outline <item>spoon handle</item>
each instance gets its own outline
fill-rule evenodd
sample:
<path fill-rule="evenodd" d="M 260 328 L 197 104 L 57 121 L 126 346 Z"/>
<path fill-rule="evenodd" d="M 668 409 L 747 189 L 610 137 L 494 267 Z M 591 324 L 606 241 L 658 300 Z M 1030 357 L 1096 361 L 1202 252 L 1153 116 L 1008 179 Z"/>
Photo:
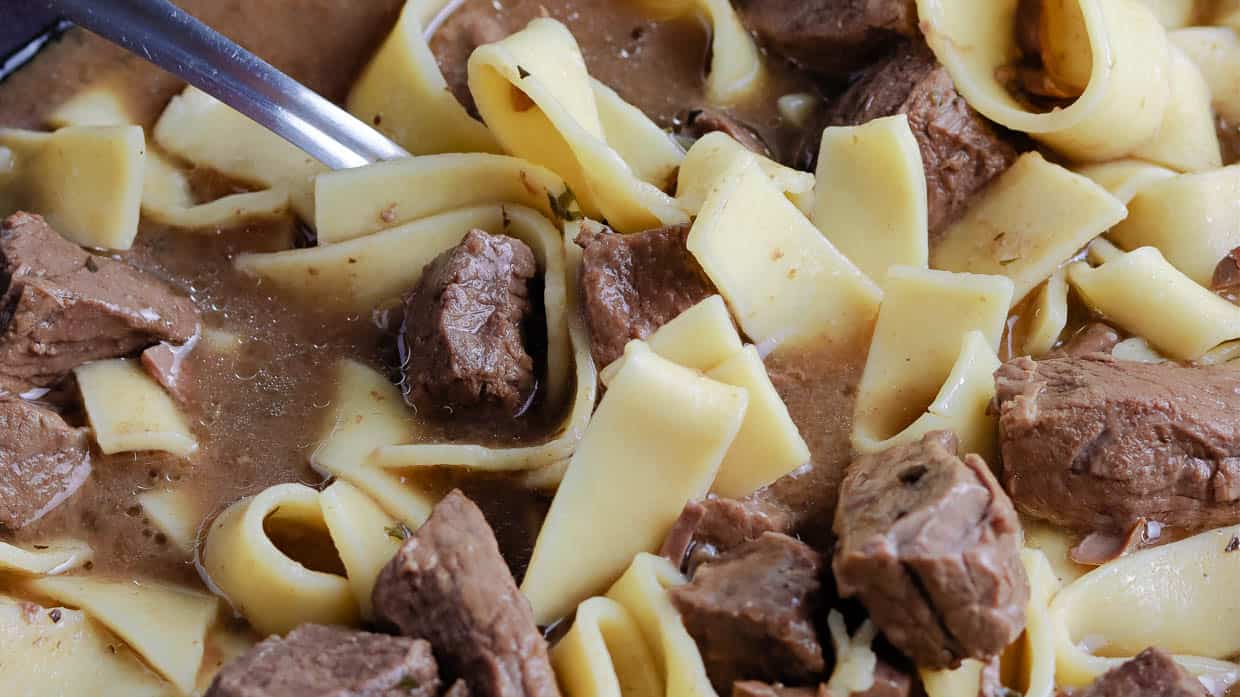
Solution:
<path fill-rule="evenodd" d="M 345 169 L 410 155 L 374 129 L 165 0 L 44 0 L 48 7 L 82 27 L 125 48 L 203 90 L 286 139 L 332 169 Z"/>

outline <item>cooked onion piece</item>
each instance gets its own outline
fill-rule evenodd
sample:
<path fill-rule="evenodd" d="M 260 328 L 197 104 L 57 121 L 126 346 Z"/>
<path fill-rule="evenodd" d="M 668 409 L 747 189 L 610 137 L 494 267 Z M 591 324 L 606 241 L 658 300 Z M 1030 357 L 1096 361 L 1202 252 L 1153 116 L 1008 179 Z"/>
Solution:
<path fill-rule="evenodd" d="M 372 618 L 371 594 L 379 573 L 395 554 L 402 541 L 402 537 L 392 532 L 400 529 L 398 521 L 383 511 L 374 500 L 344 480 L 336 480 L 320 493 L 320 502 L 323 518 L 346 571 L 348 580 L 363 618 Z"/>
<path fill-rule="evenodd" d="M 1209 287 L 1215 268 L 1219 261 L 1240 244 L 1240 211 L 1235 203 L 1240 197 L 1240 166 L 1230 166 L 1212 171 L 1178 176 L 1153 183 L 1141 189 L 1129 204 L 1129 216 L 1108 234 L 1109 239 L 1121 247 L 1130 250 L 1145 246 L 1157 247 L 1164 257 L 1179 270 L 1199 284 Z"/>
<path fill-rule="evenodd" d="M 1157 349 L 1172 358 L 1180 360 L 1195 360 L 1226 341 L 1240 338 L 1240 308 L 1204 288 L 1170 264 L 1155 247 L 1144 247 L 1117 256 L 1094 268 L 1081 261 L 1068 267 L 1068 278 L 1090 307 L 1130 333 L 1144 337 Z"/>
<path fill-rule="evenodd" d="M 1015 285 L 1011 301 L 1014 306 L 1088 242 L 1125 218 L 1126 211 L 1122 203 L 1091 180 L 1047 161 L 1037 152 L 1026 154 L 986 189 L 961 220 L 950 227 L 929 257 L 932 268 L 954 271 L 1007 276 Z"/>
<path fill-rule="evenodd" d="M 273 486 L 255 496 L 237 501 L 217 517 L 207 535 L 201 563 L 220 594 L 262 634 L 284 634 L 304 622 L 350 625 L 359 621 L 359 611 L 349 582 L 329 559 L 293 559 L 277 546 L 268 530 L 271 525 L 290 528 L 304 538 L 314 537 L 299 547 L 300 552 L 314 548 L 332 555 L 338 553 L 324 521 L 319 492 L 301 484 L 290 483 Z"/>
<path fill-rule="evenodd" d="M 1082 161 L 1104 161 L 1128 155 L 1155 136 L 1163 121 L 1170 94 L 1170 55 L 1165 31 L 1148 7 L 1130 0 L 1060 0 L 1066 9 L 1060 16 L 1066 24 L 1078 9 L 1081 26 L 1062 25 L 1056 35 L 1061 38 L 1079 34 L 1084 41 L 1065 40 L 1067 54 L 1042 56 L 1056 67 L 1054 74 L 1075 81 L 1082 71 L 1074 66 L 1088 65 L 1088 79 L 1080 96 L 1064 108 L 1043 112 L 1029 111 L 996 76 L 1020 55 L 1012 29 L 1019 0 L 917 0 L 918 12 L 926 39 L 971 106 L 990 119 L 1013 130 L 1024 132 L 1072 159 Z M 1090 55 L 1082 55 L 1087 44 Z"/>
<path fill-rule="evenodd" d="M 928 697 L 974 697 L 982 693 L 983 672 L 986 668 L 986 663 L 973 659 L 965 659 L 958 669 L 933 671 L 923 669 L 919 671 L 923 686 Z"/>
<path fill-rule="evenodd" d="M 87 247 L 124 250 L 130 248 L 137 234 L 146 154 L 142 128 L 135 126 L 74 126 L 47 133 L 0 128 L 0 216 L 23 210 L 43 215 L 56 230 L 72 241 Z"/>
<path fill-rule="evenodd" d="M 835 653 L 835 663 L 827 685 L 833 693 L 850 694 L 869 690 L 874 684 L 877 657 L 871 645 L 878 632 L 868 619 L 859 627 L 856 633 L 850 636 L 847 631 L 843 616 L 838 610 L 832 610 L 828 616 L 828 626 Z"/>
<path fill-rule="evenodd" d="M 1012 282 L 1005 277 L 955 273 L 896 266 L 888 271 L 885 297 L 880 308 L 868 357 L 858 388 L 852 437 L 853 445 L 862 453 L 877 452 L 893 445 L 914 440 L 937 428 L 955 428 L 963 451 L 989 455 L 993 447 L 994 420 L 985 415 L 985 406 L 993 395 L 993 380 L 988 377 L 998 366 L 996 351 L 1004 328 L 1012 291 Z"/>
<path fill-rule="evenodd" d="M 869 332 L 882 293 L 878 287 L 831 244 L 772 183 L 752 158 L 740 157 L 732 165 L 705 202 L 688 236 L 688 247 L 727 300 L 747 336 L 764 347 L 823 340 L 846 343 Z"/>
<path fill-rule="evenodd" d="M 1040 357 L 1050 352 L 1054 347 L 1067 324 L 1068 318 L 1068 287 L 1065 270 L 1061 267 L 1035 292 L 1033 302 L 1027 311 L 1032 313 L 1028 320 L 1024 343 L 1021 348 L 1022 353 L 1035 357 Z"/>
<path fill-rule="evenodd" d="M 218 600 L 214 596 L 149 581 L 116 581 L 82 576 L 66 577 L 37 578 L 24 584 L 25 589 L 81 610 L 113 631 L 146 660 L 153 669 L 173 683 L 183 695 L 192 691 L 203 656 L 206 632 L 217 614 Z"/>
<path fill-rule="evenodd" d="M 1195 63 L 1209 88 L 1215 110 L 1225 119 L 1234 123 L 1240 120 L 1240 41 L 1234 29 L 1223 27 L 1195 27 L 1173 31 L 1169 35 L 1171 42 L 1183 51 L 1191 61 Z"/>
<path fill-rule="evenodd" d="M 770 177 L 773 185 L 780 190 L 807 215 L 812 214 L 815 183 L 814 175 L 787 167 L 768 158 L 752 153 L 728 134 L 716 131 L 707 134 L 694 143 L 684 157 L 678 174 L 677 203 L 692 215 L 698 215 L 705 201 L 737 158 L 753 157 L 762 171 Z"/>
<path fill-rule="evenodd" d="M 1155 137 L 1135 150 L 1131 155 L 1184 172 L 1198 172 L 1220 167 L 1222 163 L 1219 141 L 1215 127 L 1214 114 L 1211 105 L 1211 91 L 1201 72 L 1182 50 L 1172 44 L 1170 65 L 1171 97 L 1164 114 L 1164 121 Z"/>
<path fill-rule="evenodd" d="M 740 429 L 748 401 L 746 390 L 717 382 L 659 357 L 638 341 L 627 347 L 625 365 L 610 385 L 571 460 L 538 537 L 522 589 L 533 606 L 536 621 L 543 625 L 568 613 L 580 601 L 600 591 L 619 576 L 636 553 L 655 551 L 687 501 L 704 496 L 713 481 L 726 453 Z"/>
<path fill-rule="evenodd" d="M 533 20 L 527 28 L 496 43 L 477 48 L 469 60 L 469 84 L 483 118 L 508 153 L 546 167 L 563 177 L 573 190 L 585 213 L 592 218 L 606 219 L 613 228 L 626 233 L 687 221 L 686 213 L 656 185 L 639 177 L 643 173 L 649 175 L 653 168 L 645 160 L 637 165 L 625 161 L 623 153 L 645 152 L 638 143 L 656 152 L 671 153 L 663 142 L 671 139 L 652 124 L 615 133 L 604 130 L 621 123 L 631 125 L 638 116 L 631 111 L 601 116 L 603 108 L 620 109 L 616 99 L 598 97 L 575 40 L 563 25 L 546 18 Z"/>
<path fill-rule="evenodd" d="M 1139 191 L 1152 184 L 1176 176 L 1176 171 L 1138 160 L 1119 160 L 1112 162 L 1085 166 L 1079 169 L 1079 173 L 1089 178 L 1109 192 L 1123 204 L 1127 206 Z"/>
<path fill-rule="evenodd" d="M 34 545 L 32 549 L 3 542 L 0 542 L 0 572 L 28 575 L 56 575 L 80 567 L 93 558 L 93 549 L 85 542 L 73 539 L 59 539 L 44 544 Z"/>
<path fill-rule="evenodd" d="M 171 396 L 133 359 L 113 359 L 85 364 L 74 371 L 96 442 L 105 454 L 140 451 L 163 451 L 187 458 L 198 450 L 198 444 L 184 416 Z"/>
<path fill-rule="evenodd" d="M 186 486 L 178 489 L 160 489 L 141 492 L 136 498 L 145 515 L 157 529 L 164 533 L 172 544 L 187 555 L 191 556 L 196 546 L 198 529 L 203 519 L 203 512 L 200 507 L 200 502 Z"/>
<path fill-rule="evenodd" d="M 1180 655 L 1176 659 L 1187 669 L 1225 687 L 1240 677 L 1240 666 L 1220 659 L 1240 653 L 1240 609 L 1228 600 L 1240 574 L 1240 555 L 1225 550 L 1240 531 L 1236 526 L 1205 532 L 1187 539 L 1127 555 L 1097 568 L 1062 589 L 1051 602 L 1049 619 L 1055 623 L 1058 679 L 1063 686 L 1082 686 L 1129 657 L 1152 645 Z M 1078 642 L 1097 643 L 1106 656 L 1089 654 Z"/>
<path fill-rule="evenodd" d="M 551 660 L 558 680 L 568 697 L 583 697 L 631 695 L 635 697 L 661 697 L 666 693 L 659 671 L 636 622 L 623 605 L 607 597 L 592 597 L 578 604 L 569 632 L 551 650 Z"/>
<path fill-rule="evenodd" d="M 908 125 L 907 117 L 902 114 L 871 121 L 861 126 L 828 128 L 823 132 L 816 177 L 816 193 L 813 220 L 827 238 L 865 273 L 881 283 L 889 267 L 896 265 L 927 267 L 928 263 L 928 235 L 927 186 L 919 147 Z"/>

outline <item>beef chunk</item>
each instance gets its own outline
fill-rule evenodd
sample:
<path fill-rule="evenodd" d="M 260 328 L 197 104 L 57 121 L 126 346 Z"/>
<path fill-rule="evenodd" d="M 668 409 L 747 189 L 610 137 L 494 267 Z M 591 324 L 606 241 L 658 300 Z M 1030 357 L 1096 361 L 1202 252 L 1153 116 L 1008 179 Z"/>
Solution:
<path fill-rule="evenodd" d="M 849 126 L 863 124 L 877 118 L 905 113 L 920 150 L 927 182 L 929 227 L 933 239 L 962 214 L 973 197 L 1015 161 L 1017 152 L 988 121 L 974 111 L 956 91 L 952 79 L 923 42 L 909 42 L 872 67 L 833 104 L 826 117 L 827 126 Z"/>
<path fill-rule="evenodd" d="M 91 471 L 89 438 L 86 429 L 73 429 L 55 412 L 12 396 L 0 396 L 0 528 L 15 530 L 36 521 L 67 499 L 85 482 Z"/>
<path fill-rule="evenodd" d="M 733 684 L 731 693 L 732 697 L 834 697 L 834 693 L 828 690 L 825 684 L 820 684 L 817 688 L 811 687 L 788 687 L 778 683 L 772 684 L 756 681 L 738 681 Z"/>
<path fill-rule="evenodd" d="M 203 697 L 436 697 L 439 686 L 438 671 L 430 645 L 425 641 L 365 632 L 331 626 L 303 624 L 283 638 L 276 636 L 269 637 L 226 665 L 215 678 Z"/>
<path fill-rule="evenodd" d="M 1189 368 L 1170 363 L 1154 364 L 1122 362 L 1100 353 L 1077 357 L 1053 357 L 1038 361 L 1022 358 L 1008 362 L 996 372 L 997 393 L 993 408 L 998 412 L 1005 485 L 1020 511 L 1077 530 L 1124 533 L 1143 519 L 1185 529 L 1211 528 L 1240 522 L 1240 372 L 1225 366 Z"/>
<path fill-rule="evenodd" d="M 465 3 L 458 6 L 434 33 L 431 42 L 440 69 L 450 90 L 472 117 L 479 118 L 474 98 L 468 86 L 468 60 L 475 49 L 483 45 L 500 41 L 509 34 L 494 9 L 487 4 Z"/>
<path fill-rule="evenodd" d="M 841 77 L 870 63 L 903 37 L 915 37 L 919 35 L 915 0 L 743 0 L 741 7 L 744 22 L 772 50 L 810 70 L 824 75 Z"/>
<path fill-rule="evenodd" d="M 175 294 L 162 282 L 121 262 L 91 254 L 58 235 L 40 216 L 17 212 L 0 224 L 0 289 L 0 388 L 19 393 L 35 387 L 52 386 L 77 366 L 90 361 L 132 354 L 161 340 L 180 344 L 194 337 L 198 327 L 198 315 L 190 299 Z"/>
<path fill-rule="evenodd" d="M 1132 659 L 1100 676 L 1091 687 L 1081 693 L 1080 697 L 1207 697 L 1209 693 L 1201 682 L 1181 668 L 1168 654 L 1160 649 L 1151 647 L 1145 650 Z"/>
<path fill-rule="evenodd" d="M 820 577 L 823 565 L 822 556 L 799 541 L 781 534 L 768 533 L 699 568 L 690 584 L 671 589 L 671 599 L 680 612 L 686 629 L 697 641 L 710 679 L 718 692 L 727 693 L 738 679 L 802 683 L 825 670 L 822 648 L 815 633 L 813 619 L 819 604 Z"/>
<path fill-rule="evenodd" d="M 616 234 L 597 224 L 586 224 L 575 242 L 584 249 L 581 279 L 586 318 L 591 334 L 591 348 L 595 362 L 600 369 L 620 357 L 626 344 L 632 339 L 644 339 L 660 327 L 697 303 L 715 293 L 714 287 L 686 246 L 689 225 L 670 226 L 628 235 Z"/>
<path fill-rule="evenodd" d="M 947 430 L 929 433 L 919 441 L 860 458 L 850 466 L 843 483 L 834 525 L 838 540 L 833 566 L 839 592 L 842 597 L 858 596 L 873 620 L 892 645 L 923 667 L 937 669 L 957 666 L 965 658 L 986 659 L 996 655 L 1022 632 L 1029 588 L 1020 559 L 1021 534 L 1015 510 L 983 460 L 972 454 L 959 458 L 957 437 Z"/>
<path fill-rule="evenodd" d="M 1121 339 L 1120 333 L 1112 327 L 1102 322 L 1090 322 L 1082 327 L 1076 332 L 1055 351 L 1053 355 L 1060 356 L 1080 356 L 1095 353 L 1101 353 L 1110 354 Z"/>
<path fill-rule="evenodd" d="M 436 505 L 429 520 L 406 541 L 391 562 L 383 569 L 373 589 L 373 603 L 378 620 L 397 627 L 402 635 L 430 640 L 446 679 L 466 678 L 475 697 L 559 697 L 557 685 L 548 659 L 546 643 L 538 631 L 527 600 L 520 593 L 499 551 L 494 534 L 478 507 L 459 491 L 453 491 Z"/>
<path fill-rule="evenodd" d="M 750 496 L 742 499 L 712 498 L 689 502 L 673 526 L 661 550 L 661 554 L 691 573 L 697 566 L 710 561 L 746 542 L 757 539 L 767 532 L 788 533 L 792 528 L 791 514 L 780 505 L 763 497 Z"/>
<path fill-rule="evenodd" d="M 1237 247 L 1222 258 L 1216 266 L 1212 277 L 1211 290 L 1233 303 L 1240 297 L 1240 247 Z"/>
<path fill-rule="evenodd" d="M 528 282 L 536 272 L 534 254 L 521 240 L 472 229 L 457 246 L 445 252 L 426 266 L 416 287 L 406 296 L 403 334 L 406 399 L 415 407 L 432 414 L 456 413 L 460 409 L 479 417 L 514 416 L 530 402 L 535 385 L 532 360 L 523 346 L 521 323 L 532 307 L 528 297 Z"/>
<path fill-rule="evenodd" d="M 696 140 L 712 132 L 723 132 L 754 153 L 769 158 L 773 157 L 771 150 L 756 130 L 720 110 L 712 108 L 699 108 L 684 112 L 677 117 L 677 121 L 680 125 L 678 133 Z"/>

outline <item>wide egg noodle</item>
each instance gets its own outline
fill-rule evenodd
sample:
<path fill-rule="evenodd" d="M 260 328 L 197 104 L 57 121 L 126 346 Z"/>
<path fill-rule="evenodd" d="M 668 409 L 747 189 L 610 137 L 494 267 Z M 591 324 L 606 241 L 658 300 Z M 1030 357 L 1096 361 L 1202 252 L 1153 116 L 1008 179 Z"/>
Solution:
<path fill-rule="evenodd" d="M 376 579 L 383 568 L 396 553 L 402 541 L 397 520 L 388 514 L 366 494 L 345 480 L 336 480 L 320 493 L 320 504 L 324 520 L 347 573 L 348 580 L 363 618 L 369 619 L 373 617 L 371 598 Z"/>
<path fill-rule="evenodd" d="M 1214 108 L 1221 117 L 1234 124 L 1240 121 L 1240 40 L 1235 29 L 1228 27 L 1192 27 L 1169 32 L 1170 41 L 1181 50 L 1196 65 L 1209 88 Z"/>
<path fill-rule="evenodd" d="M 1046 160 L 1036 151 L 1024 155 L 984 191 L 960 220 L 949 227 L 930 255 L 930 267 L 951 271 L 1008 276 L 1016 286 L 1011 301 L 1014 306 L 1092 239 L 1103 233 L 1125 217 L 1126 209 L 1117 199 L 1091 180 Z"/>
<path fill-rule="evenodd" d="M 1054 348 L 1067 325 L 1069 313 L 1068 302 L 1068 286 L 1065 269 L 1061 268 L 1054 273 L 1034 293 L 1032 303 L 1026 311 L 1030 313 L 1021 350 L 1023 354 L 1038 358 L 1044 356 Z"/>
<path fill-rule="evenodd" d="M 579 602 L 601 591 L 622 574 L 634 554 L 656 550 L 685 504 L 706 494 L 742 424 L 748 402 L 746 390 L 714 381 L 656 355 L 640 341 L 628 344 L 624 366 L 608 388 L 573 455 L 538 536 L 522 587 L 541 625 L 566 615 Z"/>
<path fill-rule="evenodd" d="M 218 610 L 217 597 L 183 588 L 145 580 L 108 580 L 86 576 L 50 576 L 27 581 L 22 590 L 81 610 L 119 636 L 157 672 L 170 681 L 183 694 L 191 694 L 203 657 L 207 630 L 214 621 Z"/>
<path fill-rule="evenodd" d="M 210 527 L 201 556 L 202 567 L 220 594 L 261 634 L 283 634 L 306 622 L 355 625 L 361 616 L 349 582 L 344 576 L 308 568 L 279 549 L 267 533 L 265 524 L 268 519 L 278 519 L 287 524 L 300 526 L 320 544 L 330 548 L 334 543 L 324 521 L 319 492 L 302 484 L 290 483 L 272 486 L 255 496 L 238 501 L 219 515 Z"/>
<path fill-rule="evenodd" d="M 1216 266 L 1221 259 L 1240 244 L 1240 210 L 1235 203 L 1240 197 L 1240 164 L 1211 171 L 1177 176 L 1153 183 L 1139 190 L 1128 205 L 1129 217 L 1110 231 L 1107 237 L 1122 249 L 1131 250 L 1144 246 L 1157 247 L 1164 257 L 1179 270 L 1199 284 L 1209 287 Z"/>
<path fill-rule="evenodd" d="M 0 128 L 0 217 L 20 210 L 41 214 L 65 237 L 85 247 L 124 250 L 131 247 L 138 230 L 146 154 L 143 130 L 136 126 L 72 126 L 49 133 Z"/>
<path fill-rule="evenodd" d="M 635 139 L 648 133 L 647 146 L 663 152 L 660 142 L 670 137 L 656 129 L 631 130 L 619 134 L 607 133 L 604 127 L 636 118 L 631 113 L 600 116 L 600 108 L 615 103 L 609 99 L 599 100 L 575 39 L 561 23 L 544 18 L 532 21 L 527 28 L 499 42 L 482 46 L 473 53 L 469 62 L 469 83 L 480 113 L 507 152 L 553 170 L 567 181 L 588 217 L 604 220 L 620 232 L 634 232 L 669 224 L 687 222 L 687 214 L 656 185 L 639 177 L 641 172 L 623 158 L 622 154 L 642 151 Z M 623 152 L 612 146 L 612 142 L 623 144 Z"/>
<path fill-rule="evenodd" d="M 716 367 L 728 359 L 741 352 L 744 346 L 725 303 L 720 295 L 713 295 L 681 313 L 648 336 L 645 340 L 651 350 L 663 357 L 687 368 L 704 372 Z M 607 386 L 623 366 L 624 357 L 622 356 L 599 371 L 599 381 Z"/>
<path fill-rule="evenodd" d="M 567 697 L 664 697 L 665 691 L 653 657 L 636 622 L 623 605 L 609 598 L 597 596 L 586 599 L 577 606 L 570 631 L 551 649 L 550 658 L 558 680 Z"/>
<path fill-rule="evenodd" d="M 1163 25 L 1169 29 L 1173 29 L 1193 24 L 1198 17 L 1198 0 L 1137 0 L 1149 8 Z"/>
<path fill-rule="evenodd" d="M 429 46 L 429 39 L 439 15 L 455 6 L 454 0 L 409 0 L 405 4 L 397 23 L 353 86 L 347 100 L 348 111 L 386 135 L 412 154 L 419 155 L 453 152 L 473 152 L 498 153 L 502 150 L 484 124 L 470 116 L 450 89 Z"/>
<path fill-rule="evenodd" d="M 1204 288 L 1170 264 L 1155 247 L 1142 247 L 1130 252 L 1122 253 L 1092 269 L 1087 262 L 1076 262 L 1068 267 L 1068 279 L 1090 308 L 1124 330 L 1147 339 L 1154 347 L 1173 359 L 1194 361 L 1221 344 L 1240 337 L 1240 308 Z"/>
<path fill-rule="evenodd" d="M 1211 91 L 1200 70 L 1176 45 L 1170 45 L 1170 60 L 1171 98 L 1164 114 L 1164 120 L 1156 136 L 1133 152 L 1133 157 L 1156 163 L 1183 172 L 1199 172 L 1222 166 L 1222 156 L 1211 103 Z"/>
<path fill-rule="evenodd" d="M 91 546 L 82 540 L 67 539 L 58 539 L 35 545 L 25 545 L 21 546 L 0 541 L 0 574 L 39 575 L 57 575 L 80 567 L 92 560 L 94 552 Z"/>
<path fill-rule="evenodd" d="M 215 677 L 225 665 L 243 654 L 254 646 L 256 642 L 247 629 L 231 629 L 224 623 L 217 623 L 208 631 L 206 657 L 198 675 L 194 695 L 204 695 Z"/>
<path fill-rule="evenodd" d="M 851 442 L 859 452 L 872 453 L 916 439 L 928 431 L 953 425 L 965 451 L 988 456 L 993 448 L 994 421 L 985 415 L 985 405 L 993 395 L 992 370 L 999 368 L 996 353 L 1004 329 L 1013 286 L 1006 277 L 956 273 L 896 266 L 890 269 L 867 360 L 859 383 Z"/>
<path fill-rule="evenodd" d="M 198 444 L 185 416 L 170 395 L 134 359 L 111 359 L 84 364 L 74 370 L 85 408 L 96 442 L 105 454 L 141 451 L 162 451 L 186 458 L 197 451 Z"/>
<path fill-rule="evenodd" d="M 754 154 L 726 133 L 719 131 L 714 131 L 695 141 L 684 157 L 678 173 L 676 199 L 679 205 L 691 215 L 697 216 L 706 200 L 719 183 L 722 177 L 738 158 L 754 158 L 759 168 L 770 177 L 772 184 L 781 191 L 806 215 L 812 215 L 814 206 L 815 178 L 813 174 L 788 167 L 766 157 Z"/>
<path fill-rule="evenodd" d="M 829 127 L 823 131 L 816 177 L 816 190 L 813 220 L 826 237 L 870 278 L 883 280 L 889 267 L 895 265 L 927 267 L 929 254 L 927 186 L 919 147 L 908 124 L 907 115 L 879 118 L 856 127 Z"/>
<path fill-rule="evenodd" d="M 1089 685 L 1095 678 L 1148 646 L 1157 646 L 1177 655 L 1175 659 L 1220 693 L 1240 677 L 1240 666 L 1223 659 L 1240 653 L 1240 607 L 1231 601 L 1232 591 L 1240 580 L 1240 555 L 1225 550 L 1240 532 L 1240 527 L 1233 526 L 1204 532 L 1186 539 L 1133 553 L 1108 563 L 1070 583 L 1055 596 L 1049 611 L 1056 633 L 1056 672 L 1061 686 L 1076 687 Z M 1100 647 L 1103 656 L 1088 652 L 1081 642 Z"/>
<path fill-rule="evenodd" d="M 1030 585 L 1030 597 L 1026 613 L 1026 626 L 1022 644 L 1021 660 L 1019 673 L 1025 697 L 1052 697 L 1056 694 L 1055 671 L 1055 627 L 1049 614 L 1050 601 L 1062 586 L 1045 554 L 1040 551 L 1026 548 L 1021 553 L 1021 559 Z"/>
<path fill-rule="evenodd" d="M 1076 171 L 1092 180 L 1110 193 L 1123 204 L 1127 206 L 1139 191 L 1152 184 L 1178 175 L 1174 170 L 1134 159 L 1127 159 L 1111 162 L 1084 166 Z"/>
<path fill-rule="evenodd" d="M 1166 32 L 1150 9 L 1133 0 L 1065 0 L 1078 6 L 1085 39 L 1090 51 L 1088 83 L 1081 95 L 1068 106 L 1044 112 L 1029 111 L 996 76 L 1021 57 L 1013 29 L 1018 0 L 917 0 L 918 12 L 926 39 L 941 63 L 947 68 L 957 88 L 973 108 L 1002 126 L 1025 133 L 1072 159 L 1083 161 L 1104 161 L 1128 155 L 1154 137 L 1161 126 L 1170 96 L 1171 63 Z M 1074 56 L 1073 61 L 1084 62 L 1084 56 Z"/>

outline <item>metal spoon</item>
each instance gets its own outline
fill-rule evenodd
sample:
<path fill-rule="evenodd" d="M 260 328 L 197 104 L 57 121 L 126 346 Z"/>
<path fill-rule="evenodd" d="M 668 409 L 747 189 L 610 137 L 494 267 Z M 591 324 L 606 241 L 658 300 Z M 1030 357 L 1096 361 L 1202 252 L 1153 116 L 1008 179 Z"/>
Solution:
<path fill-rule="evenodd" d="M 43 4 L 63 17 L 174 74 L 258 122 L 333 169 L 345 169 L 409 156 L 408 152 L 360 120 L 284 74 L 166 0 L 43 0 Z"/>

